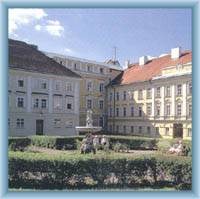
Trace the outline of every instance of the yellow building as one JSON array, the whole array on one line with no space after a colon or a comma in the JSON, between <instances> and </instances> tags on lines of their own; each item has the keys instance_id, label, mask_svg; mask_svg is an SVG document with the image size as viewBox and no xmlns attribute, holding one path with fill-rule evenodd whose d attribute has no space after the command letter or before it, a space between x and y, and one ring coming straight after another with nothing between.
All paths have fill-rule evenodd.
<instances>
[{"instance_id":1,"label":"yellow building","mask_svg":"<svg viewBox=\"0 0 200 199\"><path fill-rule=\"evenodd\" d=\"M112 62L110 59L109 63L98 62L85 59L79 58L63 55L52 53L45 53L50 57L54 59L54 60L80 75L82 78L80 84L80 96L79 125L84 126L86 123L86 111L90 108L93 112L93 125L101 126L105 128L107 125L107 104L105 103L106 99L106 95L105 86L118 75L121 73L122 69L118 61Z\"/></svg>"},{"instance_id":2,"label":"yellow building","mask_svg":"<svg viewBox=\"0 0 200 199\"><path fill-rule=\"evenodd\" d=\"M169 54L162 55L159 57L151 58L147 56L140 57L139 62L135 64L130 64L126 70L115 78L107 87L108 120L108 129L110 133L135 135L144 136L174 138L178 137L186 139L191 139L192 135L192 51L183 51L179 48L173 48Z\"/></svg>"}]
</instances>

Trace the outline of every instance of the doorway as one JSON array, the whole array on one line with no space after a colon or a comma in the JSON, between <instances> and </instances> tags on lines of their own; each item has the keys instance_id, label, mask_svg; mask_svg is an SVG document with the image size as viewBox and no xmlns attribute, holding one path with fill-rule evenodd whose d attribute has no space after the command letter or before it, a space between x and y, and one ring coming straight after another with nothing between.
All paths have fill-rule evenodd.
<instances>
[{"instance_id":1,"label":"doorway","mask_svg":"<svg viewBox=\"0 0 200 199\"><path fill-rule=\"evenodd\" d=\"M183 138L183 124L173 124L173 138Z\"/></svg>"},{"instance_id":2,"label":"doorway","mask_svg":"<svg viewBox=\"0 0 200 199\"><path fill-rule=\"evenodd\" d=\"M43 135L43 120L36 120L36 135Z\"/></svg>"}]
</instances>

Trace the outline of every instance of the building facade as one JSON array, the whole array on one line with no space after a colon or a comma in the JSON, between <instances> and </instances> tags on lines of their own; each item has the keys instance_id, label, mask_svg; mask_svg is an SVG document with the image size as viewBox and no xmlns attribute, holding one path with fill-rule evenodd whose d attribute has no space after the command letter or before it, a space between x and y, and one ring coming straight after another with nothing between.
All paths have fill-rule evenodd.
<instances>
[{"instance_id":1,"label":"building facade","mask_svg":"<svg viewBox=\"0 0 200 199\"><path fill-rule=\"evenodd\" d=\"M14 40L9 40L9 75L8 96L9 116L8 120L9 134L11 136L45 135L76 135L75 126L79 125L79 104L80 76L54 61L45 55L36 48L36 46L29 45L23 42Z\"/></svg>"},{"instance_id":2,"label":"building facade","mask_svg":"<svg viewBox=\"0 0 200 199\"><path fill-rule=\"evenodd\" d=\"M160 56L160 57L148 59L150 58L148 56L144 56L139 59L139 63L129 65L127 69L110 83L107 88L108 98L107 97L108 109L108 128L109 132L117 134L137 135L142 136L173 138L179 137L186 139L191 139L192 135L192 55L191 51L183 51L182 53L180 48L176 48L171 50L170 54Z\"/></svg>"},{"instance_id":3,"label":"building facade","mask_svg":"<svg viewBox=\"0 0 200 199\"><path fill-rule=\"evenodd\" d=\"M50 57L54 59L54 60L80 75L82 78L80 84L80 116L79 120L80 122L80 126L86 126L86 113L89 108L93 111L93 125L98 126L102 126L104 131L106 130L107 124L107 112L106 93L105 86L117 76L121 73L122 69L118 62L111 62L111 59L108 65L107 63L93 61L79 58L52 53L45 53Z\"/></svg>"}]
</instances>

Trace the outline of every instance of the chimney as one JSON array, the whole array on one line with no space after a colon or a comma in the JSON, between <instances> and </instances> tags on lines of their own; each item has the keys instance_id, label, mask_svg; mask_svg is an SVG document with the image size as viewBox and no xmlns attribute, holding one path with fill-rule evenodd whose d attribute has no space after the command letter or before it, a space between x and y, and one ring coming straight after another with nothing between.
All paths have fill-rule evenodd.
<instances>
[{"instance_id":1,"label":"chimney","mask_svg":"<svg viewBox=\"0 0 200 199\"><path fill-rule=\"evenodd\" d=\"M178 59L180 57L181 53L181 49L182 48L179 47L171 49L171 59Z\"/></svg>"},{"instance_id":2,"label":"chimney","mask_svg":"<svg viewBox=\"0 0 200 199\"><path fill-rule=\"evenodd\" d=\"M148 60L148 57L147 56L143 56L139 58L139 65L142 66L146 64Z\"/></svg>"},{"instance_id":3,"label":"chimney","mask_svg":"<svg viewBox=\"0 0 200 199\"><path fill-rule=\"evenodd\" d=\"M128 61L127 59L125 62L125 68L128 68L130 63L129 59Z\"/></svg>"}]
</instances>

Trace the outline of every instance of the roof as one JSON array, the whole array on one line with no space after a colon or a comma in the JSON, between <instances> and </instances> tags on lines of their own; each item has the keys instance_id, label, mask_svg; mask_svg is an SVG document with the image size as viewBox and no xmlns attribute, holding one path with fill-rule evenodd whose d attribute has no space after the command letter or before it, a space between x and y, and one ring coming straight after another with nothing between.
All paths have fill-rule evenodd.
<instances>
[{"instance_id":1,"label":"roof","mask_svg":"<svg viewBox=\"0 0 200 199\"><path fill-rule=\"evenodd\" d=\"M90 60L82 58L79 58L71 56L60 54L49 52L44 52L46 55L52 58L58 57L63 59L67 59L75 61L78 61L86 63L98 65L109 68L116 70L120 70L121 71L123 70L122 66L111 63L97 62L99 61Z\"/></svg>"},{"instance_id":2,"label":"roof","mask_svg":"<svg viewBox=\"0 0 200 199\"><path fill-rule=\"evenodd\" d=\"M58 63L44 54L43 52L39 51L35 45L31 45L21 41L9 39L9 67L15 69L21 69L27 71L42 73L52 74L56 75L67 76L76 78L80 78L80 76L64 66Z\"/></svg>"},{"instance_id":3,"label":"roof","mask_svg":"<svg viewBox=\"0 0 200 199\"><path fill-rule=\"evenodd\" d=\"M149 60L145 65L141 66L140 67L139 63L131 64L129 66L129 68L128 68L118 75L110 84L111 85L120 84L120 85L133 83L145 81L152 80L152 78L161 74L162 69L166 68L170 66L175 66L178 64L185 64L191 62L192 62L192 52L190 51L185 51L183 52L182 52L179 58L174 60L175 59L171 59L171 55L167 55Z\"/></svg>"},{"instance_id":4,"label":"roof","mask_svg":"<svg viewBox=\"0 0 200 199\"><path fill-rule=\"evenodd\" d=\"M105 61L106 64L117 65L115 66L120 66L120 64L118 60L113 60L112 59Z\"/></svg>"}]
</instances>

